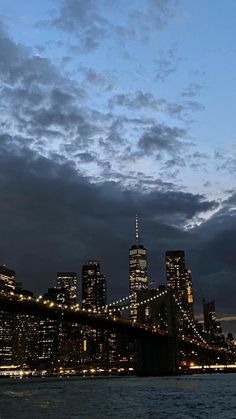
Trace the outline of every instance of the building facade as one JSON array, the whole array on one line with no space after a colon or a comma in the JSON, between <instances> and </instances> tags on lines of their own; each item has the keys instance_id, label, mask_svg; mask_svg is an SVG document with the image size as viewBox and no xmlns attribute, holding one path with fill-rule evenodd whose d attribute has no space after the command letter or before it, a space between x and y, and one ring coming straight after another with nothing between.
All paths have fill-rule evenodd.
<instances>
[{"instance_id":1,"label":"building facade","mask_svg":"<svg viewBox=\"0 0 236 419\"><path fill-rule=\"evenodd\" d=\"M181 307L189 316L189 317L193 318L193 300L192 279L192 275L191 270L186 268L185 263L185 254L183 250L172 250L166 252L166 261L165 259L166 267L166 276L167 288L171 289L176 298L178 303Z\"/></svg>"},{"instance_id":2,"label":"building facade","mask_svg":"<svg viewBox=\"0 0 236 419\"><path fill-rule=\"evenodd\" d=\"M147 251L145 247L141 244L139 240L139 229L138 216L136 216L136 222L135 226L136 232L136 243L130 247L129 252L129 272L130 294L130 316L131 320L136 321L137 319L137 294L141 291L148 289L147 264Z\"/></svg>"},{"instance_id":3,"label":"building facade","mask_svg":"<svg viewBox=\"0 0 236 419\"><path fill-rule=\"evenodd\" d=\"M103 307L107 304L107 293L106 280L105 276L101 273L100 268L100 263L97 261L89 261L83 265L82 272L82 307L89 309L97 309Z\"/></svg>"},{"instance_id":4,"label":"building facade","mask_svg":"<svg viewBox=\"0 0 236 419\"><path fill-rule=\"evenodd\" d=\"M69 302L68 302L70 306L76 305L77 301L77 274L74 272L57 272L57 285L59 288L68 290L69 296Z\"/></svg>"},{"instance_id":5,"label":"building facade","mask_svg":"<svg viewBox=\"0 0 236 419\"><path fill-rule=\"evenodd\" d=\"M12 313L7 313L0 310L0 365L4 365L12 362L13 354L13 335L15 323L15 315ZM15 291L16 284L15 283L15 271L10 269L5 266L0 266L0 293L9 294Z\"/></svg>"},{"instance_id":6,"label":"building facade","mask_svg":"<svg viewBox=\"0 0 236 419\"><path fill-rule=\"evenodd\" d=\"M207 336L209 343L217 346L224 345L224 337L222 331L222 327L220 322L216 320L215 302L214 300L207 302L204 299L203 301L204 325L205 333L206 331L207 335Z\"/></svg>"},{"instance_id":7,"label":"building facade","mask_svg":"<svg viewBox=\"0 0 236 419\"><path fill-rule=\"evenodd\" d=\"M10 269L5 266L0 266L0 292L8 293L13 292L14 292L16 287L15 278L15 271L14 271Z\"/></svg>"},{"instance_id":8,"label":"building facade","mask_svg":"<svg viewBox=\"0 0 236 419\"><path fill-rule=\"evenodd\" d=\"M107 289L105 276L101 273L99 261L90 260L82 266L82 308L94 310L107 306ZM102 361L106 360L107 356L108 335L106 331L97 330L87 327L83 327L82 351L82 356L83 362L94 361Z\"/></svg>"}]
</instances>

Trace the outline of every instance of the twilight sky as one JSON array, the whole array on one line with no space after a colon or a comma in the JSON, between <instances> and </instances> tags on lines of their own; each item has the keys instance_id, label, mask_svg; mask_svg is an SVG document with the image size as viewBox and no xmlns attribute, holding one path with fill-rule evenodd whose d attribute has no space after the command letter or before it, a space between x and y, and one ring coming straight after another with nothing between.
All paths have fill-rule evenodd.
<instances>
[{"instance_id":1,"label":"twilight sky","mask_svg":"<svg viewBox=\"0 0 236 419\"><path fill-rule=\"evenodd\" d=\"M185 249L188 266L192 268L197 312L200 308L202 294L207 299L215 299L220 317L236 318L236 193L235 184L236 162L236 122L235 118L236 74L236 2L232 0L223 1L167 0L68 0L1 0L0 9L0 218L0 262L16 270L17 280L36 292L45 292L48 286L54 285L56 271L65 270L77 271L80 279L82 264L89 259L98 259L107 278L110 298L128 294L128 249L134 240L134 221L136 212L140 215L142 240L148 250L149 279L164 284L164 251L171 249ZM232 325L228 320L224 329L230 329Z\"/></svg>"}]
</instances>

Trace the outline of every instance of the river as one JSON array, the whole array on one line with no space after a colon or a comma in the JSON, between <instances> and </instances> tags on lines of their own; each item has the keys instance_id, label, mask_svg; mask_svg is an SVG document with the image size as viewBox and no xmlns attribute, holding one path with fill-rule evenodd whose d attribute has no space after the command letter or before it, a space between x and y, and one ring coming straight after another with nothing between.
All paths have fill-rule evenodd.
<instances>
[{"instance_id":1,"label":"river","mask_svg":"<svg viewBox=\"0 0 236 419\"><path fill-rule=\"evenodd\" d=\"M236 374L207 374L203 375L196 375L172 377L150 377L146 378L132 377L68 378L52 378L36 379L38 378L0 380L0 419L6 419L74 419L78 418L85 419L123 418L127 419L140 418L175 418L182 419L193 418L236 419Z\"/></svg>"}]
</instances>

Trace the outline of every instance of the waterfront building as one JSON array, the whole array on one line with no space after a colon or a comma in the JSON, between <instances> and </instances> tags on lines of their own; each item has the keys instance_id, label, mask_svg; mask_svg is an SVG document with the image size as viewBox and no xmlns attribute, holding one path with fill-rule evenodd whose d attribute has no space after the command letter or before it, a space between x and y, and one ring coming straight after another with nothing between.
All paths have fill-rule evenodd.
<instances>
[{"instance_id":1,"label":"waterfront building","mask_svg":"<svg viewBox=\"0 0 236 419\"><path fill-rule=\"evenodd\" d=\"M99 261L90 260L82 266L82 308L94 310L107 306L107 289L105 276L101 273ZM82 351L83 355L83 360L93 360L100 361L107 357L107 332L84 327L83 330Z\"/></svg>"},{"instance_id":2,"label":"waterfront building","mask_svg":"<svg viewBox=\"0 0 236 419\"><path fill-rule=\"evenodd\" d=\"M193 318L193 300L192 279L192 275L191 270L186 268L185 263L185 254L183 250L172 250L166 252L166 261L165 259L166 267L166 275L167 287L172 290L178 302L183 310L187 313L189 317Z\"/></svg>"},{"instance_id":3,"label":"waterfront building","mask_svg":"<svg viewBox=\"0 0 236 419\"><path fill-rule=\"evenodd\" d=\"M129 252L129 271L130 293L130 316L131 320L136 321L137 319L137 296L138 292L148 289L147 264L147 251L145 247L140 243L139 224L138 216L136 214L135 225L135 235L136 243L130 247Z\"/></svg>"},{"instance_id":4,"label":"waterfront building","mask_svg":"<svg viewBox=\"0 0 236 419\"><path fill-rule=\"evenodd\" d=\"M137 312L137 320L139 324L155 325L162 330L167 330L167 307L162 303L160 304L157 302L162 300L155 300L164 291L157 289L148 289L139 292L137 296L137 301L138 305ZM147 301L148 299L148 303L144 304L140 302Z\"/></svg>"},{"instance_id":5,"label":"waterfront building","mask_svg":"<svg viewBox=\"0 0 236 419\"><path fill-rule=\"evenodd\" d=\"M15 290L16 285L15 282L15 271L12 270L3 265L4 266L0 266L0 292L7 293L14 292Z\"/></svg>"},{"instance_id":6,"label":"waterfront building","mask_svg":"<svg viewBox=\"0 0 236 419\"><path fill-rule=\"evenodd\" d=\"M63 288L68 290L69 294L69 300L68 304L72 306L73 304L74 306L77 302L77 274L74 272L57 272L57 285L59 288Z\"/></svg>"},{"instance_id":7,"label":"waterfront building","mask_svg":"<svg viewBox=\"0 0 236 419\"><path fill-rule=\"evenodd\" d=\"M45 295L44 293L44 298L47 300L49 300L58 304L69 305L71 304L71 297L68 288L63 288L56 286L57 287L52 287L48 288L48 291Z\"/></svg>"},{"instance_id":8,"label":"waterfront building","mask_svg":"<svg viewBox=\"0 0 236 419\"><path fill-rule=\"evenodd\" d=\"M11 313L7 313L0 310L0 365L4 365L12 362L13 352L13 335L15 315ZM0 266L0 293L9 294L15 291L15 271L12 270L3 265L4 266Z\"/></svg>"},{"instance_id":9,"label":"waterfront building","mask_svg":"<svg viewBox=\"0 0 236 419\"><path fill-rule=\"evenodd\" d=\"M208 339L211 344L220 345L218 346L224 345L225 341L224 336L222 332L222 327L220 322L216 320L215 302L214 300L207 302L204 299L203 302L204 324L204 328L207 334Z\"/></svg>"},{"instance_id":10,"label":"waterfront building","mask_svg":"<svg viewBox=\"0 0 236 419\"><path fill-rule=\"evenodd\" d=\"M94 261L90 260L85 264L83 265L82 272L82 307L88 309L97 309L105 306L107 302L107 293L106 280L105 276L101 273L100 268L100 264L98 261Z\"/></svg>"},{"instance_id":11,"label":"waterfront building","mask_svg":"<svg viewBox=\"0 0 236 419\"><path fill-rule=\"evenodd\" d=\"M14 323L14 314L1 311L0 312L0 366L5 365L9 365L12 363L13 353L13 340L12 335L13 337Z\"/></svg>"}]
</instances>

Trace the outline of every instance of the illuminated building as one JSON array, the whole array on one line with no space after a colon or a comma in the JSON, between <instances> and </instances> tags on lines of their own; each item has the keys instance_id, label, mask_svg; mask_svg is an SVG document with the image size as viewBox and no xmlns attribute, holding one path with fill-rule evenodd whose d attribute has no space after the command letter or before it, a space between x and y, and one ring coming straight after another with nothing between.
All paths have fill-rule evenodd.
<instances>
[{"instance_id":1,"label":"illuminated building","mask_svg":"<svg viewBox=\"0 0 236 419\"><path fill-rule=\"evenodd\" d=\"M100 271L100 265L98 261L89 261L83 265L82 272L82 307L89 309L97 309L106 305L106 280L104 275Z\"/></svg>"},{"instance_id":2,"label":"illuminated building","mask_svg":"<svg viewBox=\"0 0 236 419\"><path fill-rule=\"evenodd\" d=\"M12 359L13 345L13 336L15 315L11 313L7 313L0 310L0 364L10 363ZM0 266L0 293L8 294L15 291L15 272L12 270L4 266Z\"/></svg>"},{"instance_id":3,"label":"illuminated building","mask_svg":"<svg viewBox=\"0 0 236 419\"><path fill-rule=\"evenodd\" d=\"M38 349L37 345L38 327L39 321L33 316L26 314L15 314L14 322L13 341L13 359L15 364L21 365L29 363L38 359ZM29 298L33 298L33 294L30 290L23 289L22 284L17 282L16 285L15 294Z\"/></svg>"},{"instance_id":4,"label":"illuminated building","mask_svg":"<svg viewBox=\"0 0 236 419\"><path fill-rule=\"evenodd\" d=\"M8 313L1 311L0 312L0 365L4 365L12 363L13 341L12 336L14 328L14 316L12 313Z\"/></svg>"},{"instance_id":5,"label":"illuminated building","mask_svg":"<svg viewBox=\"0 0 236 419\"><path fill-rule=\"evenodd\" d=\"M162 330L167 330L167 307L165 303L157 298L167 289L163 286L160 286L159 289L152 289L144 290L138 293L137 298L138 307L137 310L137 320L139 324L155 325ZM143 301L147 301L147 303L143 305ZM158 302L161 301L161 303Z\"/></svg>"},{"instance_id":6,"label":"illuminated building","mask_svg":"<svg viewBox=\"0 0 236 419\"><path fill-rule=\"evenodd\" d=\"M137 319L137 292L148 289L147 266L147 253L146 249L139 241L139 229L138 216L136 216L135 231L136 229L136 244L132 245L129 251L129 270L130 292L130 316L131 320L136 321Z\"/></svg>"},{"instance_id":7,"label":"illuminated building","mask_svg":"<svg viewBox=\"0 0 236 419\"><path fill-rule=\"evenodd\" d=\"M11 270L8 268L4 266L0 266L0 292L8 293L16 291L15 290L15 271Z\"/></svg>"},{"instance_id":8,"label":"illuminated building","mask_svg":"<svg viewBox=\"0 0 236 419\"><path fill-rule=\"evenodd\" d=\"M48 288L48 292L45 295L44 293L44 298L58 304L70 305L71 301L71 300L68 288L54 287L50 287L52 288Z\"/></svg>"},{"instance_id":9,"label":"illuminated building","mask_svg":"<svg viewBox=\"0 0 236 419\"><path fill-rule=\"evenodd\" d=\"M69 305L75 305L77 302L77 274L74 272L57 272L57 286L60 288L64 288L68 290L69 294Z\"/></svg>"},{"instance_id":10,"label":"illuminated building","mask_svg":"<svg viewBox=\"0 0 236 419\"><path fill-rule=\"evenodd\" d=\"M224 343L224 337L222 333L222 328L220 322L216 320L215 301L206 302L204 299L203 301L204 324L205 331L207 332L208 339L211 344L220 345Z\"/></svg>"},{"instance_id":11,"label":"illuminated building","mask_svg":"<svg viewBox=\"0 0 236 419\"><path fill-rule=\"evenodd\" d=\"M40 319L39 321L37 339L38 355L38 359L43 361L52 362L56 357L58 353L58 349L59 345L58 343L59 333L59 323L57 320L49 319L44 320Z\"/></svg>"},{"instance_id":12,"label":"illuminated building","mask_svg":"<svg viewBox=\"0 0 236 419\"><path fill-rule=\"evenodd\" d=\"M105 276L101 273L100 269L100 265L98 261L90 261L83 265L82 272L82 307L86 309L90 309L95 310L104 307L107 303L107 296L106 281ZM83 328L84 335L82 343L82 349L84 360L92 359L101 360L104 358L105 348L107 345L107 333L104 331L99 331L89 328Z\"/></svg>"},{"instance_id":13,"label":"illuminated building","mask_svg":"<svg viewBox=\"0 0 236 419\"><path fill-rule=\"evenodd\" d=\"M178 302L184 311L187 312L190 317L193 317L193 301L192 278L191 269L186 269L185 262L185 255L184 251L180 250L172 250L166 252L166 271L167 287L172 290Z\"/></svg>"}]
</instances>

